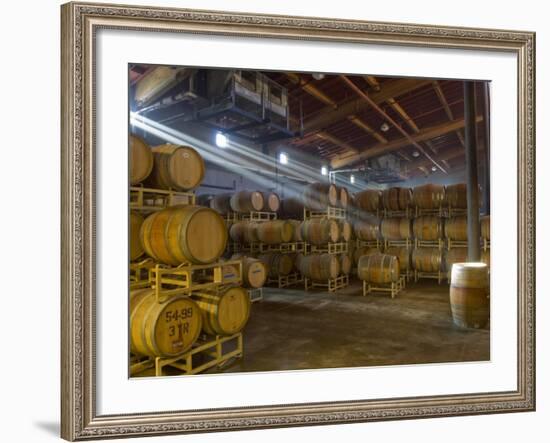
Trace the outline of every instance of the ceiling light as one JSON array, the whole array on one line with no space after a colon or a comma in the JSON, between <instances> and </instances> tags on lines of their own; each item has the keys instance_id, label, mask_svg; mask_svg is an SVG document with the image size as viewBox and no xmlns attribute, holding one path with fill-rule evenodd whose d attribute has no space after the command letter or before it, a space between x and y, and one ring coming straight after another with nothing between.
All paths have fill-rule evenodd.
<instances>
[{"instance_id":1,"label":"ceiling light","mask_svg":"<svg viewBox=\"0 0 550 443\"><path fill-rule=\"evenodd\" d=\"M285 165L288 163L288 157L286 153L282 152L280 153L279 154L279 163Z\"/></svg>"},{"instance_id":2,"label":"ceiling light","mask_svg":"<svg viewBox=\"0 0 550 443\"><path fill-rule=\"evenodd\" d=\"M218 147L223 148L227 147L227 138L223 133L219 132L216 135L215 142Z\"/></svg>"},{"instance_id":3,"label":"ceiling light","mask_svg":"<svg viewBox=\"0 0 550 443\"><path fill-rule=\"evenodd\" d=\"M380 126L381 131L386 132L390 129L389 125L385 122L381 125L381 128Z\"/></svg>"},{"instance_id":4,"label":"ceiling light","mask_svg":"<svg viewBox=\"0 0 550 443\"><path fill-rule=\"evenodd\" d=\"M355 179L354 175L351 175L350 178L350 183L353 184L355 183Z\"/></svg>"},{"instance_id":5,"label":"ceiling light","mask_svg":"<svg viewBox=\"0 0 550 443\"><path fill-rule=\"evenodd\" d=\"M436 166L432 166L431 170L434 172L437 170Z\"/></svg>"},{"instance_id":6,"label":"ceiling light","mask_svg":"<svg viewBox=\"0 0 550 443\"><path fill-rule=\"evenodd\" d=\"M416 158L420 156L418 155L420 155L418 151L413 151L412 154L412 156Z\"/></svg>"},{"instance_id":7,"label":"ceiling light","mask_svg":"<svg viewBox=\"0 0 550 443\"><path fill-rule=\"evenodd\" d=\"M328 170L326 166L322 166L321 169L321 173L324 177L325 176L328 174Z\"/></svg>"},{"instance_id":8,"label":"ceiling light","mask_svg":"<svg viewBox=\"0 0 550 443\"><path fill-rule=\"evenodd\" d=\"M325 76L325 74L321 73L313 73L312 76L315 80L322 80Z\"/></svg>"}]
</instances>

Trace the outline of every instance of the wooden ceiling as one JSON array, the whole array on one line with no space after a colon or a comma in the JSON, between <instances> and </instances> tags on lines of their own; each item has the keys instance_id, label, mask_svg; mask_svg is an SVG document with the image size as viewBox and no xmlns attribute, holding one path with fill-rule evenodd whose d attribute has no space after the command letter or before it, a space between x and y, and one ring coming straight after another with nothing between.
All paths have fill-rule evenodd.
<instances>
[{"instance_id":1,"label":"wooden ceiling","mask_svg":"<svg viewBox=\"0 0 550 443\"><path fill-rule=\"evenodd\" d=\"M448 172L464 164L464 124L463 81L366 76L327 75L318 80L309 74L263 72L269 77L288 89L292 122L298 124L302 112L304 129L303 136L292 139L289 143L303 152L322 156L336 169L354 167L368 159L393 153L402 159L408 170L426 173L429 168L436 164ZM483 85L478 81L476 90L478 121L477 131L479 140L483 140L484 125L480 124L483 120Z\"/></svg>"}]
</instances>

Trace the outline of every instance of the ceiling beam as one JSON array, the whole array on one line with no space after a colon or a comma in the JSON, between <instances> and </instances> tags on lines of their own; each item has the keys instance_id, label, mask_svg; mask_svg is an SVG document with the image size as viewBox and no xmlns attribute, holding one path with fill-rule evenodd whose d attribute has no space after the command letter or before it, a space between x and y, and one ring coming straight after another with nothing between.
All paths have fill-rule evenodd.
<instances>
[{"instance_id":1,"label":"ceiling beam","mask_svg":"<svg viewBox=\"0 0 550 443\"><path fill-rule=\"evenodd\" d=\"M336 145L345 148L348 152L357 153L359 152L356 148L332 135L326 131L321 131L317 133L316 134L317 137Z\"/></svg>"},{"instance_id":2,"label":"ceiling beam","mask_svg":"<svg viewBox=\"0 0 550 443\"><path fill-rule=\"evenodd\" d=\"M388 143L388 141L385 137L375 130L363 120L355 115L351 115L347 117L349 121L357 126L382 143Z\"/></svg>"},{"instance_id":3,"label":"ceiling beam","mask_svg":"<svg viewBox=\"0 0 550 443\"><path fill-rule=\"evenodd\" d=\"M318 100L326 104L335 110L339 105L326 94L318 88L309 82L303 79L300 75L293 73L284 73L293 84L297 85L304 91Z\"/></svg>"},{"instance_id":4,"label":"ceiling beam","mask_svg":"<svg viewBox=\"0 0 550 443\"><path fill-rule=\"evenodd\" d=\"M381 88L380 85L375 76L369 75L364 75L363 77L368 84L376 91L378 92Z\"/></svg>"},{"instance_id":5,"label":"ceiling beam","mask_svg":"<svg viewBox=\"0 0 550 443\"><path fill-rule=\"evenodd\" d=\"M452 121L454 120L454 116L439 82L435 80L431 83L438 97L440 102L442 105L449 120ZM465 147L465 143L464 138L461 131L457 129L456 133L462 146Z\"/></svg>"},{"instance_id":6,"label":"ceiling beam","mask_svg":"<svg viewBox=\"0 0 550 443\"><path fill-rule=\"evenodd\" d=\"M360 98L358 99L353 99L338 106L338 109L327 108L320 110L316 117L311 118L304 122L304 131L308 132L321 129L346 118L350 115L354 115L366 110L371 106ZM396 97L409 92L413 91L430 83L430 80L407 79L400 79L388 81L384 83L384 88L379 91L372 94L371 98L377 104L383 103L391 97Z\"/></svg>"},{"instance_id":7,"label":"ceiling beam","mask_svg":"<svg viewBox=\"0 0 550 443\"><path fill-rule=\"evenodd\" d=\"M444 173L448 173L447 172L444 167L437 162L434 158L429 155L419 143L414 140L408 132L407 132L398 124L384 111L361 89L347 77L345 75L341 75L340 78L365 101L376 110L376 112L389 122L413 145L438 168Z\"/></svg>"},{"instance_id":8,"label":"ceiling beam","mask_svg":"<svg viewBox=\"0 0 550 443\"><path fill-rule=\"evenodd\" d=\"M381 143L360 151L357 155L345 155L338 156L331 161L331 166L335 169L370 158L380 156L398 150L403 147L411 144L407 136L402 138L390 141L387 144ZM417 134L412 135L411 138L417 143L435 138L457 130L464 127L464 120L460 119L426 128L423 129ZM476 120L478 123L483 121L483 116L478 116Z\"/></svg>"}]
</instances>

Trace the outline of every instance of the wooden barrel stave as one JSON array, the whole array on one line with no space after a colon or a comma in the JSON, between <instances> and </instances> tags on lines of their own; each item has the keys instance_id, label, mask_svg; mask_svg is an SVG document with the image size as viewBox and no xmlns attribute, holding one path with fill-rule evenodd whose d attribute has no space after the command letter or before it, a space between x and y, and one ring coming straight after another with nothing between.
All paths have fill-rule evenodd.
<instances>
[{"instance_id":1,"label":"wooden barrel stave","mask_svg":"<svg viewBox=\"0 0 550 443\"><path fill-rule=\"evenodd\" d=\"M231 197L230 201L230 205L233 212L239 213L243 213L256 212L261 211L264 206L264 197L262 193L258 191L243 190L236 193Z\"/></svg>"},{"instance_id":2,"label":"wooden barrel stave","mask_svg":"<svg viewBox=\"0 0 550 443\"><path fill-rule=\"evenodd\" d=\"M145 181L150 174L153 168L154 159L153 158L153 153L149 145L141 138L132 134L129 137L129 147L130 151L129 156L129 161L130 165L129 170L129 179L130 185L135 185Z\"/></svg>"},{"instance_id":3,"label":"wooden barrel stave","mask_svg":"<svg viewBox=\"0 0 550 443\"><path fill-rule=\"evenodd\" d=\"M323 211L329 206L336 207L338 203L338 194L336 186L330 183L313 183L305 187L302 197L304 206L313 211Z\"/></svg>"},{"instance_id":4,"label":"wooden barrel stave","mask_svg":"<svg viewBox=\"0 0 550 443\"><path fill-rule=\"evenodd\" d=\"M415 248L412 253L412 258L413 268L418 271L425 272L437 272L441 271L443 260L442 251L438 248Z\"/></svg>"},{"instance_id":5,"label":"wooden barrel stave","mask_svg":"<svg viewBox=\"0 0 550 443\"><path fill-rule=\"evenodd\" d=\"M250 315L250 300L247 291L240 287L234 286L226 289L222 292L215 293L207 292L194 292L192 296L199 308L202 314L202 328L205 333L211 335L231 335L241 331L245 327Z\"/></svg>"},{"instance_id":6,"label":"wooden barrel stave","mask_svg":"<svg viewBox=\"0 0 550 443\"><path fill-rule=\"evenodd\" d=\"M300 263L300 272L308 278L314 281L326 281L337 277L340 272L340 265L338 257L332 254L312 254L310 255L302 256Z\"/></svg>"},{"instance_id":7,"label":"wooden barrel stave","mask_svg":"<svg viewBox=\"0 0 550 443\"><path fill-rule=\"evenodd\" d=\"M443 238L443 229L442 220L440 217L432 216L422 216L417 218L413 222L413 233L416 238L420 240L427 241L435 241L439 239Z\"/></svg>"},{"instance_id":8,"label":"wooden barrel stave","mask_svg":"<svg viewBox=\"0 0 550 443\"><path fill-rule=\"evenodd\" d=\"M465 241L468 239L467 230L467 216L456 216L445 220L445 233L446 237L452 240L461 241Z\"/></svg>"},{"instance_id":9,"label":"wooden barrel stave","mask_svg":"<svg viewBox=\"0 0 550 443\"><path fill-rule=\"evenodd\" d=\"M382 237L387 240L401 240L408 239L412 238L412 226L411 219L407 218L400 218L395 217L391 218L387 218L383 219L380 224L380 229Z\"/></svg>"},{"instance_id":10,"label":"wooden barrel stave","mask_svg":"<svg viewBox=\"0 0 550 443\"><path fill-rule=\"evenodd\" d=\"M338 223L335 220L323 218L315 218L304 221L301 226L301 235L304 240L312 244L319 246L332 242L334 243L339 240L340 234Z\"/></svg>"},{"instance_id":11,"label":"wooden barrel stave","mask_svg":"<svg viewBox=\"0 0 550 443\"><path fill-rule=\"evenodd\" d=\"M487 264L481 263L455 263L452 268L451 277L450 296L451 310L454 323L459 326L465 328L482 328L486 326L489 318L490 303L489 302L489 281Z\"/></svg>"},{"instance_id":12,"label":"wooden barrel stave","mask_svg":"<svg viewBox=\"0 0 550 443\"><path fill-rule=\"evenodd\" d=\"M364 255L359 258L358 265L358 275L359 279L372 283L381 284L387 284L398 281L399 277L399 261L396 256L378 253L380 254L376 254Z\"/></svg>"},{"instance_id":13,"label":"wooden barrel stave","mask_svg":"<svg viewBox=\"0 0 550 443\"><path fill-rule=\"evenodd\" d=\"M440 208L443 204L445 199L445 190L444 186L440 185L432 184L426 184L419 186L415 187L412 192L412 198L413 204L419 208L424 209L436 209Z\"/></svg>"},{"instance_id":14,"label":"wooden barrel stave","mask_svg":"<svg viewBox=\"0 0 550 443\"><path fill-rule=\"evenodd\" d=\"M259 241L263 243L272 245L276 244L287 243L291 241L294 234L294 226L288 220L274 220L260 223L257 223L256 228L256 234Z\"/></svg>"},{"instance_id":15,"label":"wooden barrel stave","mask_svg":"<svg viewBox=\"0 0 550 443\"><path fill-rule=\"evenodd\" d=\"M144 254L144 250L140 238L140 232L144 219L142 215L134 211L130 211L129 218L129 257L131 261L136 260Z\"/></svg>"}]
</instances>

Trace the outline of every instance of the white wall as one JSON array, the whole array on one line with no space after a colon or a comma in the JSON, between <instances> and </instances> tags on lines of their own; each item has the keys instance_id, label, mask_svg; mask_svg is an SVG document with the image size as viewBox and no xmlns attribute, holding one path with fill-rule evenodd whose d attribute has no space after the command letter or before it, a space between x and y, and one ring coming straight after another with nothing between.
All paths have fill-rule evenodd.
<instances>
[{"instance_id":1,"label":"white wall","mask_svg":"<svg viewBox=\"0 0 550 443\"><path fill-rule=\"evenodd\" d=\"M2 150L2 230L2 314L0 322L3 355L0 367L0 404L2 408L2 440L9 442L34 442L57 441L59 414L59 2L55 0L30 0L26 2L9 2L3 5L1 34L2 52L0 121ZM545 263L550 263L548 204L549 174L540 173L538 179L538 251L539 263L537 343L538 396L538 411L534 413L409 421L202 435L184 438L188 442L224 442L337 441L385 441L433 442L494 441L505 442L528 441L547 441L548 423L550 416L550 356L549 352L550 324L545 318L550 310L549 286L544 280ZM351 0L332 2L284 0L247 1L243 0L131 0L135 3L197 8L246 10L256 12L351 18L357 19L518 29L537 31L537 76L539 80L537 87L539 166L550 165L550 138L548 132L550 87L546 79L550 78L550 32L544 2L529 0L515 2L464 0L458 4L447 4L438 0L424 1L395 0L389 3L359 2ZM145 441L182 441L182 437L153 438Z\"/></svg>"}]
</instances>

